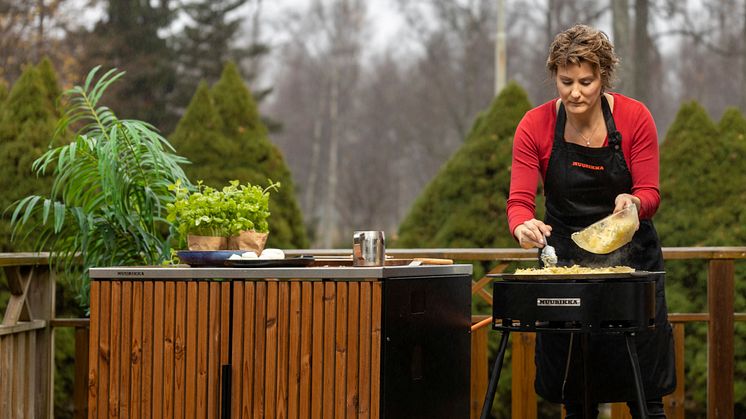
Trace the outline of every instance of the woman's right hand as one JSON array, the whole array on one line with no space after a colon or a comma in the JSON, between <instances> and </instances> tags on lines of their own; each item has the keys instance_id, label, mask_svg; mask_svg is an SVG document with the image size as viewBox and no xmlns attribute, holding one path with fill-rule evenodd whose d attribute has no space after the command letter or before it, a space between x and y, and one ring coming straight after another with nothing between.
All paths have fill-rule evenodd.
<instances>
[{"instance_id":1,"label":"woman's right hand","mask_svg":"<svg viewBox=\"0 0 746 419\"><path fill-rule=\"evenodd\" d=\"M552 227L536 219L530 219L519 225L515 228L513 233L520 246L525 249L538 248L543 248L545 245L545 236L549 236L551 233Z\"/></svg>"}]
</instances>

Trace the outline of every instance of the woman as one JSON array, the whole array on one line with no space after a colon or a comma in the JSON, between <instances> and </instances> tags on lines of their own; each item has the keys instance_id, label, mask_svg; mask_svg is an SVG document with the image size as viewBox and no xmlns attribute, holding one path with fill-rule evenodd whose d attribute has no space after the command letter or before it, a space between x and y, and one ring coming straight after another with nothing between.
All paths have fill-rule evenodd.
<instances>
[{"instance_id":1,"label":"woman","mask_svg":"<svg viewBox=\"0 0 746 419\"><path fill-rule=\"evenodd\" d=\"M559 97L527 112L518 127L514 138L510 193L507 206L509 225L512 233L522 248L543 248L547 243L555 247L560 265L607 266L621 264L648 271L663 271L661 247L651 219L660 204L657 132L651 114L643 104L620 94L608 92L618 61L611 44L604 33L584 25L577 25L557 35L550 47L547 68L554 78ZM578 339L572 339L566 334L538 334L536 356L537 374L535 384L536 392L549 401L566 404L567 418L583 417L583 392ZM643 379L644 392L650 417L664 418L662 397L675 389L672 331L667 319L663 274L656 278L656 330L635 336ZM623 336L611 335L590 335L591 398L595 403L627 401L633 416L637 417L635 387ZM640 222L632 242L606 256L585 252L570 239L570 235L613 212L617 212L630 205L637 206ZM535 195L539 175L543 180L546 203L545 221L535 219Z\"/></svg>"}]
</instances>

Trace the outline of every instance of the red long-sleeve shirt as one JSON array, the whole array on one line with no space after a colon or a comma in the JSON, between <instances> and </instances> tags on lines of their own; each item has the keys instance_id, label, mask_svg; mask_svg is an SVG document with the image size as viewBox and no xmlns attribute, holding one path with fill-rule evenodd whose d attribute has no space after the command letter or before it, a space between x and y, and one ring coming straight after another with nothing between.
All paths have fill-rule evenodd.
<instances>
[{"instance_id":1,"label":"red long-sleeve shirt","mask_svg":"<svg viewBox=\"0 0 746 419\"><path fill-rule=\"evenodd\" d=\"M519 124L514 137L511 174L510 194L507 203L508 221L511 233L522 223L535 217L535 197L539 176L544 181L552 148L556 115L556 98L527 112ZM612 112L617 129L622 134L622 150L632 177L632 194L641 200L639 215L640 219L650 219L655 213L660 203L659 184L659 156L657 132L653 118L649 111L642 103L617 93L611 93L614 99ZM605 147L608 143L608 137L604 142Z\"/></svg>"}]
</instances>

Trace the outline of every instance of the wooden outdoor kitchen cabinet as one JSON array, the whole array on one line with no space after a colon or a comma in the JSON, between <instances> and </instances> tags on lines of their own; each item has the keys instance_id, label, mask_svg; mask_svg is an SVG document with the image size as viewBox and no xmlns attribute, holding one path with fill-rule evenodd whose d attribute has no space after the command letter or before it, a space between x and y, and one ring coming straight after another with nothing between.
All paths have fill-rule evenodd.
<instances>
[{"instance_id":1,"label":"wooden outdoor kitchen cabinet","mask_svg":"<svg viewBox=\"0 0 746 419\"><path fill-rule=\"evenodd\" d=\"M174 418L467 418L469 410L469 382L471 265L407 267L229 268L137 267L92 269L89 384L89 417Z\"/></svg>"}]
</instances>

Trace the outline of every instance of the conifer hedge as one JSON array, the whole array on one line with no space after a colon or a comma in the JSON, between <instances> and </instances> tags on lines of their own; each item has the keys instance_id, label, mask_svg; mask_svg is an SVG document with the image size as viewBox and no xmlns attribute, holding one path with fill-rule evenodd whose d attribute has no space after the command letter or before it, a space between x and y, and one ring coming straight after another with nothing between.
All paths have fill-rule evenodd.
<instances>
[{"instance_id":1,"label":"conifer hedge","mask_svg":"<svg viewBox=\"0 0 746 419\"><path fill-rule=\"evenodd\" d=\"M0 188L3 192L0 196L0 212L4 212L12 203L23 197L34 194L47 194L52 181L47 177L38 177L32 173L31 167L33 162L46 150L52 138L57 121L61 114L57 99L60 91L55 73L48 60L44 60L38 66L28 65L8 93L0 112ZM25 244L18 242L11 243L10 213L4 213L0 226L0 251L6 252L28 250Z\"/></svg>"},{"instance_id":2,"label":"conifer hedge","mask_svg":"<svg viewBox=\"0 0 746 419\"><path fill-rule=\"evenodd\" d=\"M746 159L746 120L739 110L731 109L726 111L718 124L714 123L703 108L694 101L682 105L661 146L661 207L654 218L663 246L742 246L746 241L746 173L743 169L743 163ZM703 261L666 261L669 312L695 312L706 311L707 280L707 264ZM707 340L707 329L705 324L696 324L687 328L686 379L685 385L694 403L686 411L694 416L706 414ZM746 410L746 325L737 322L735 349L736 358L735 379L735 402ZM746 277L746 265L741 261L736 268L736 311L744 311L746 307L746 281L739 280Z\"/></svg>"},{"instance_id":3,"label":"conifer hedge","mask_svg":"<svg viewBox=\"0 0 746 419\"><path fill-rule=\"evenodd\" d=\"M309 246L301 212L296 200L292 176L280 151L269 141L266 128L260 118L257 105L233 63L227 63L219 80L210 91L204 83L199 86L185 114L178 125L170 140L179 153L194 163L185 170L192 183L202 179L206 185L219 188L227 185L229 180L237 179L243 184L247 182L262 186L268 186L268 179L281 183L280 191L271 192L268 246L282 248L304 248Z\"/></svg>"},{"instance_id":4,"label":"conifer hedge","mask_svg":"<svg viewBox=\"0 0 746 419\"><path fill-rule=\"evenodd\" d=\"M7 83L6 85L5 81L0 79L0 117L1 119L2 112L4 105L4 103L7 98L8 92L7 87Z\"/></svg>"},{"instance_id":5,"label":"conifer hedge","mask_svg":"<svg viewBox=\"0 0 746 419\"><path fill-rule=\"evenodd\" d=\"M514 247L515 243L509 232L505 210L506 201L509 191L512 139L517 125L524 114L531 107L525 91L515 83L509 83L486 111L478 116L463 145L443 167L418 198L400 226L396 246L405 248L490 247Z\"/></svg>"}]
</instances>

